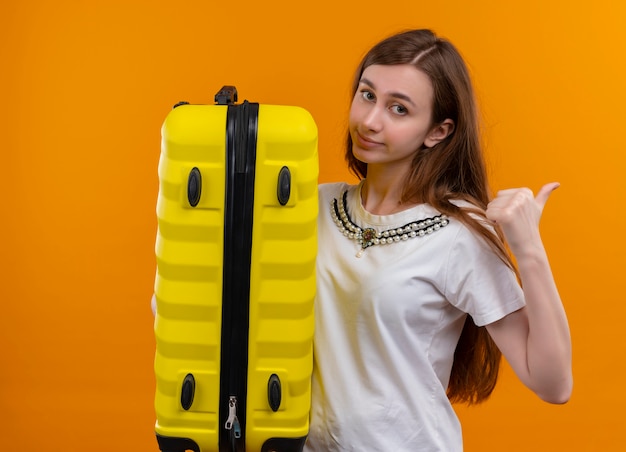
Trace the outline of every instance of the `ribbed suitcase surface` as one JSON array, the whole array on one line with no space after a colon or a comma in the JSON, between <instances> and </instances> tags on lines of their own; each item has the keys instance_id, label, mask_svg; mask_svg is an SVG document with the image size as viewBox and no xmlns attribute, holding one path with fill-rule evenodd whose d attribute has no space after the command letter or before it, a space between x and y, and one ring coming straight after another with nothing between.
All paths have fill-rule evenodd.
<instances>
[{"instance_id":1,"label":"ribbed suitcase surface","mask_svg":"<svg viewBox=\"0 0 626 452\"><path fill-rule=\"evenodd\" d=\"M157 270L155 285L157 312L155 321L156 431L161 451L299 451L308 432L315 282L318 156L316 125L308 112L298 107L250 104L242 105L182 105L173 109L163 123L157 208L158 228L156 244Z\"/></svg>"}]
</instances>

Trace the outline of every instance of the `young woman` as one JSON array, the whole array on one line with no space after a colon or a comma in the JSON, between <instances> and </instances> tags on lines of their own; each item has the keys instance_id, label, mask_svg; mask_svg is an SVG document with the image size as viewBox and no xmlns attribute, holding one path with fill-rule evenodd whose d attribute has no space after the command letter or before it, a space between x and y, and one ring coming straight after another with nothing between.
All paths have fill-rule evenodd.
<instances>
[{"instance_id":1,"label":"young woman","mask_svg":"<svg viewBox=\"0 0 626 452\"><path fill-rule=\"evenodd\" d=\"M527 188L503 190L491 201L482 154L475 102L468 71L459 53L450 43L427 30L414 30L391 36L370 50L356 72L350 113L346 157L350 169L362 180L357 186L340 183L320 185L318 285L311 426L306 451L461 451L462 447L461 428L450 402L478 403L486 399L494 388L502 352L522 382L546 402L566 403L572 387L570 331L538 229L542 209L557 183L546 184L536 196ZM517 269L506 251L505 241L517 261Z\"/></svg>"}]
</instances>

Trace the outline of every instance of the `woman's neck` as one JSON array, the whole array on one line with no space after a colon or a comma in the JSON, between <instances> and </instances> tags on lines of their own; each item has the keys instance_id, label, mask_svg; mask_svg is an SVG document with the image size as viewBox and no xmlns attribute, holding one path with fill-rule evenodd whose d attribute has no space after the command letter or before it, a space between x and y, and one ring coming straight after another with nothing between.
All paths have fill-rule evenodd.
<instances>
[{"instance_id":1,"label":"woman's neck","mask_svg":"<svg viewBox=\"0 0 626 452\"><path fill-rule=\"evenodd\" d=\"M402 198L404 186L405 177L384 177L378 174L370 172L368 167L368 174L361 186L361 202L365 210L376 215L390 215L407 209L414 206L417 203L403 202Z\"/></svg>"}]
</instances>

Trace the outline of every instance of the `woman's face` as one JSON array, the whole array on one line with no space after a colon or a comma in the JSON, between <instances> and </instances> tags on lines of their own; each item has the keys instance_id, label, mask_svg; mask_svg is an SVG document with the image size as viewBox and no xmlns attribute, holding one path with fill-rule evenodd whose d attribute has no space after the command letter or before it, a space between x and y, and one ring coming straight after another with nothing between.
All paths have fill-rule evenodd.
<instances>
[{"instance_id":1,"label":"woman's face","mask_svg":"<svg viewBox=\"0 0 626 452\"><path fill-rule=\"evenodd\" d=\"M351 106L349 120L349 129L353 145L353 153L357 159L369 165L390 165L402 170L408 169L416 151L425 143L428 148L440 140L433 141L432 135L438 127L432 125L433 88L428 75L410 65L371 65L364 70Z\"/></svg>"}]
</instances>

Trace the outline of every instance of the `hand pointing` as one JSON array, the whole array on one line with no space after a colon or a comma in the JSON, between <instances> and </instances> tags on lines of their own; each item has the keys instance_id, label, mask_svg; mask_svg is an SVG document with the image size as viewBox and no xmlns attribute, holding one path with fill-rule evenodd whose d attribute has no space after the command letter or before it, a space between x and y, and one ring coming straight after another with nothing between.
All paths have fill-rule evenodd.
<instances>
[{"instance_id":1,"label":"hand pointing","mask_svg":"<svg viewBox=\"0 0 626 452\"><path fill-rule=\"evenodd\" d=\"M486 213L487 218L500 226L514 255L518 256L531 246L542 246L539 231L539 222L544 208L551 193L561 184L554 182L543 186L535 196L529 188L519 188L502 190L498 192L496 197L489 203Z\"/></svg>"}]
</instances>

